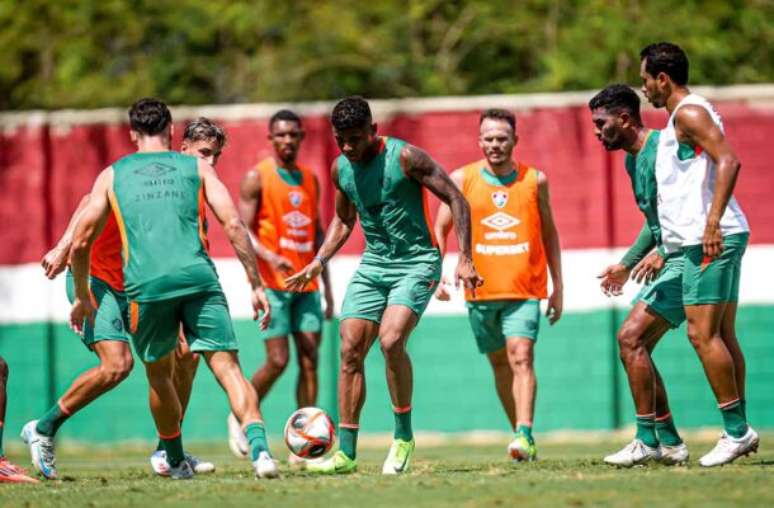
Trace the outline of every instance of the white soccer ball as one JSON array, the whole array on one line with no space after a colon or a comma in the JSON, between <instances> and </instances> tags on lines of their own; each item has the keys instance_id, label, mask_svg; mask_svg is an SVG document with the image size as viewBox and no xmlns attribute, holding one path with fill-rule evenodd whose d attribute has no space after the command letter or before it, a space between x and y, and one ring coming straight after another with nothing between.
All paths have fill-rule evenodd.
<instances>
[{"instance_id":1,"label":"white soccer ball","mask_svg":"<svg viewBox=\"0 0 774 508\"><path fill-rule=\"evenodd\" d=\"M322 409L315 407L305 407L294 412L289 418L285 426L284 435L286 444L291 452L297 456L307 459L321 457L329 451L335 442L335 428L331 419Z\"/></svg>"}]
</instances>

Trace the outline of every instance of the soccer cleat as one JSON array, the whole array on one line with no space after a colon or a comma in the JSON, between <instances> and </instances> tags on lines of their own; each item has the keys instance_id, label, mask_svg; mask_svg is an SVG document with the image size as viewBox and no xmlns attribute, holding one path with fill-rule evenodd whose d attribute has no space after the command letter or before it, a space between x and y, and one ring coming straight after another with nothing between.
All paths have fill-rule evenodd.
<instances>
[{"instance_id":1,"label":"soccer cleat","mask_svg":"<svg viewBox=\"0 0 774 508\"><path fill-rule=\"evenodd\" d=\"M609 455L604 458L605 463L621 467L631 467L646 464L647 462L660 460L660 455L659 448L653 448L646 445L639 439L634 439L631 443L615 454Z\"/></svg>"},{"instance_id":2,"label":"soccer cleat","mask_svg":"<svg viewBox=\"0 0 774 508\"><path fill-rule=\"evenodd\" d=\"M389 475L400 474L405 472L409 469L411 459L415 450L415 440L406 441L399 439L394 439L387 457L383 465L382 474Z\"/></svg>"},{"instance_id":3,"label":"soccer cleat","mask_svg":"<svg viewBox=\"0 0 774 508\"><path fill-rule=\"evenodd\" d=\"M152 454L150 461L153 472L160 476L168 476L170 467L166 458L166 451L162 450L158 450ZM185 459L190 465L192 470L197 474L205 474L215 472L215 465L209 462L203 461L193 455L186 453L185 455Z\"/></svg>"},{"instance_id":4,"label":"soccer cleat","mask_svg":"<svg viewBox=\"0 0 774 508\"><path fill-rule=\"evenodd\" d=\"M345 474L354 473L357 469L357 464L355 460L348 457L345 453L340 450L338 450L329 458L319 462L309 462L306 467L306 470L311 473L318 474Z\"/></svg>"},{"instance_id":5,"label":"soccer cleat","mask_svg":"<svg viewBox=\"0 0 774 508\"><path fill-rule=\"evenodd\" d=\"M187 460L183 460L176 466L168 465L168 477L173 480L185 480L192 479L195 475L195 474L191 466Z\"/></svg>"},{"instance_id":6,"label":"soccer cleat","mask_svg":"<svg viewBox=\"0 0 774 508\"><path fill-rule=\"evenodd\" d=\"M233 413L230 413L227 420L229 439L228 441L229 447L234 455L239 458L243 458L247 457L250 449L248 441L243 431L239 422Z\"/></svg>"},{"instance_id":7,"label":"soccer cleat","mask_svg":"<svg viewBox=\"0 0 774 508\"><path fill-rule=\"evenodd\" d=\"M33 420L24 425L21 434L22 439L29 447L32 462L34 469L40 473L45 479L57 479L57 471L55 465L54 442L53 438L39 434L36 430L37 420Z\"/></svg>"},{"instance_id":8,"label":"soccer cleat","mask_svg":"<svg viewBox=\"0 0 774 508\"><path fill-rule=\"evenodd\" d=\"M4 482L11 483L39 483L39 481L27 475L24 469L8 461L7 457L0 457L0 483Z\"/></svg>"},{"instance_id":9,"label":"soccer cleat","mask_svg":"<svg viewBox=\"0 0 774 508\"><path fill-rule=\"evenodd\" d=\"M713 467L731 463L739 457L748 455L757 452L759 443L759 435L749 426L746 434L740 438L734 438L723 432L716 446L699 460L700 465L706 467Z\"/></svg>"},{"instance_id":10,"label":"soccer cleat","mask_svg":"<svg viewBox=\"0 0 774 508\"><path fill-rule=\"evenodd\" d=\"M276 463L266 450L259 453L258 458L252 463L256 478L261 479L272 479L279 478L279 469Z\"/></svg>"},{"instance_id":11,"label":"soccer cleat","mask_svg":"<svg viewBox=\"0 0 774 508\"><path fill-rule=\"evenodd\" d=\"M508 447L508 452L512 460L516 462L525 461L531 462L537 460L537 455L536 446L534 443L530 443L526 436L518 433Z\"/></svg>"},{"instance_id":12,"label":"soccer cleat","mask_svg":"<svg viewBox=\"0 0 774 508\"><path fill-rule=\"evenodd\" d=\"M665 465L682 465L687 463L689 458L689 452L686 443L682 443L675 446L668 446L661 444L658 450L660 455L659 462Z\"/></svg>"}]
</instances>

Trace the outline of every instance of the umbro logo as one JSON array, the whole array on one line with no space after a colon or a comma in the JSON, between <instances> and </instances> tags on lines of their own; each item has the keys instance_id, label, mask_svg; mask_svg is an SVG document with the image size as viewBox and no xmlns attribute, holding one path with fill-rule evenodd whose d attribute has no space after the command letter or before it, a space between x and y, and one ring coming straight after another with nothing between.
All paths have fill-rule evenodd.
<instances>
[{"instance_id":1,"label":"umbro logo","mask_svg":"<svg viewBox=\"0 0 774 508\"><path fill-rule=\"evenodd\" d=\"M161 163L153 163L135 170L135 174L139 174L144 176L156 178L167 174L172 172L177 169L173 166Z\"/></svg>"},{"instance_id":2,"label":"umbro logo","mask_svg":"<svg viewBox=\"0 0 774 508\"><path fill-rule=\"evenodd\" d=\"M481 224L498 231L502 231L517 226L522 221L503 212L498 212L481 220Z\"/></svg>"},{"instance_id":3,"label":"umbro logo","mask_svg":"<svg viewBox=\"0 0 774 508\"><path fill-rule=\"evenodd\" d=\"M295 210L288 213L283 216L283 221L291 227L297 229L302 228L310 224L311 220L307 215Z\"/></svg>"}]
</instances>

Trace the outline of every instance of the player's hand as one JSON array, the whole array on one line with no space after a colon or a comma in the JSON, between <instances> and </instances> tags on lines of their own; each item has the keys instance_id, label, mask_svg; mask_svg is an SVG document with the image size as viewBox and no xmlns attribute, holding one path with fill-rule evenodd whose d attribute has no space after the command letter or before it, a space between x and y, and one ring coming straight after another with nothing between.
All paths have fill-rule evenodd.
<instances>
[{"instance_id":1,"label":"player's hand","mask_svg":"<svg viewBox=\"0 0 774 508\"><path fill-rule=\"evenodd\" d=\"M66 268L69 256L69 248L64 248L58 245L51 250L41 259L41 264L45 272L46 277L52 280Z\"/></svg>"},{"instance_id":2,"label":"player's hand","mask_svg":"<svg viewBox=\"0 0 774 508\"><path fill-rule=\"evenodd\" d=\"M598 275L598 278L601 279L600 286L604 295L609 297L622 295L623 287L628 279L631 271L622 264L620 262L609 266Z\"/></svg>"},{"instance_id":3,"label":"player's hand","mask_svg":"<svg viewBox=\"0 0 774 508\"><path fill-rule=\"evenodd\" d=\"M436 288L435 296L438 300L443 301L449 301L451 296L449 289L450 288L450 284L447 277L442 277L437 289Z\"/></svg>"},{"instance_id":4,"label":"player's hand","mask_svg":"<svg viewBox=\"0 0 774 508\"><path fill-rule=\"evenodd\" d=\"M271 257L269 259L269 263L273 268L273 269L282 273L288 275L292 274L293 269L293 265L291 261L284 256L272 253Z\"/></svg>"},{"instance_id":5,"label":"player's hand","mask_svg":"<svg viewBox=\"0 0 774 508\"><path fill-rule=\"evenodd\" d=\"M460 255L455 274L455 287L459 288L461 283L465 289L471 290L474 297L475 295L475 289L483 285L484 280L477 272L471 259Z\"/></svg>"},{"instance_id":6,"label":"player's hand","mask_svg":"<svg viewBox=\"0 0 774 508\"><path fill-rule=\"evenodd\" d=\"M315 259L300 271L285 279L286 288L290 291L302 291L306 285L312 281L322 273L323 267L319 260Z\"/></svg>"},{"instance_id":7,"label":"player's hand","mask_svg":"<svg viewBox=\"0 0 774 508\"><path fill-rule=\"evenodd\" d=\"M324 293L325 304L324 319L326 320L330 320L333 318L334 310L334 299L332 291L326 285Z\"/></svg>"},{"instance_id":8,"label":"player's hand","mask_svg":"<svg viewBox=\"0 0 774 508\"><path fill-rule=\"evenodd\" d=\"M93 327L96 313L96 306L90 298L82 299L76 297L73 302L70 315L70 327L77 333L82 336L84 333L85 322L86 323Z\"/></svg>"},{"instance_id":9,"label":"player's hand","mask_svg":"<svg viewBox=\"0 0 774 508\"><path fill-rule=\"evenodd\" d=\"M548 303L546 313L550 325L554 325L561 317L563 310L563 289L554 289L548 299Z\"/></svg>"},{"instance_id":10,"label":"player's hand","mask_svg":"<svg viewBox=\"0 0 774 508\"><path fill-rule=\"evenodd\" d=\"M631 276L632 280L638 283L650 283L656 278L665 264L665 261L659 252L655 251L647 256L634 267Z\"/></svg>"},{"instance_id":11,"label":"player's hand","mask_svg":"<svg viewBox=\"0 0 774 508\"><path fill-rule=\"evenodd\" d=\"M708 221L705 227L702 243L703 243L703 255L711 259L720 255L723 250L723 240L721 230L718 222Z\"/></svg>"},{"instance_id":12,"label":"player's hand","mask_svg":"<svg viewBox=\"0 0 774 508\"><path fill-rule=\"evenodd\" d=\"M253 320L259 320L259 326L261 330L266 330L270 324L271 318L271 307L266 296L263 286L258 286L253 288L251 296L254 313Z\"/></svg>"}]
</instances>

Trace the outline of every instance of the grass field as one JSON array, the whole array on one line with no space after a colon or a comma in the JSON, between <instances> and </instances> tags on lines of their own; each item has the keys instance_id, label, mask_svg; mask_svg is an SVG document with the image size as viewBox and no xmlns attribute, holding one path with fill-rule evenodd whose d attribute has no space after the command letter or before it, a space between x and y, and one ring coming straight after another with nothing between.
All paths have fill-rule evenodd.
<instances>
[{"instance_id":1,"label":"grass field","mask_svg":"<svg viewBox=\"0 0 774 508\"><path fill-rule=\"evenodd\" d=\"M247 462L234 459L222 445L191 445L191 451L217 463L218 472L182 483L150 476L145 448L129 445L113 448L63 449L58 455L58 467L63 480L39 485L0 486L0 506L46 507L105 506L217 506L221 508L236 506L338 506L396 507L433 506L490 507L509 506L630 507L663 506L673 507L774 506L774 451L766 451L766 444L774 435L763 435L762 453L739 461L731 466L709 470L696 466L696 459L713 445L708 441L689 440L693 462L687 467L667 468L659 465L620 471L603 465L601 457L622 444L621 440L563 443L553 439L540 444L541 459L538 463L511 465L505 458L505 444L423 446L420 441L412 473L400 477L384 477L379 474L387 446L368 446L359 453L359 473L344 477L314 477L283 465L283 479L274 481L255 481ZM23 464L27 462L23 449L14 446L11 458ZM276 455L284 458L284 450Z\"/></svg>"}]
</instances>

